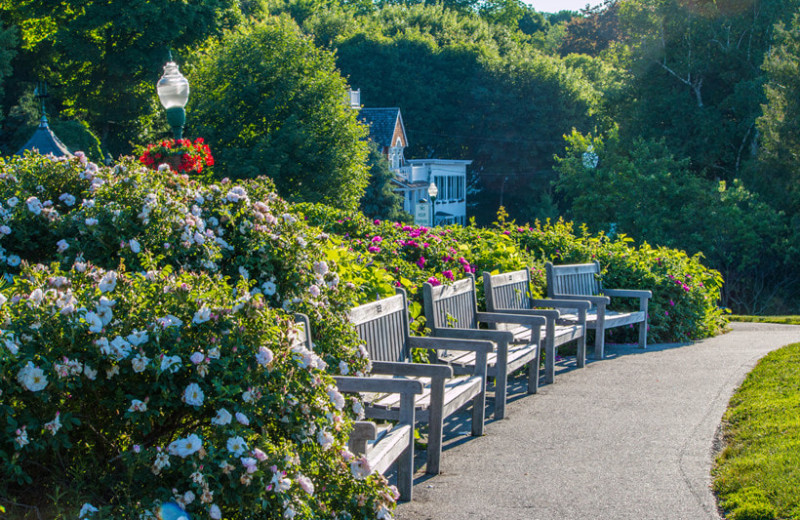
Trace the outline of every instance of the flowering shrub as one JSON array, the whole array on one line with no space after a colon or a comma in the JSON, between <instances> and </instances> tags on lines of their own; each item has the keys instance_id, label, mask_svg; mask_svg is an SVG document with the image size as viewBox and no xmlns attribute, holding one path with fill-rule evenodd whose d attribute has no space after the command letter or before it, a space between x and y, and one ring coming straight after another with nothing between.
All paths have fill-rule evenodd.
<instances>
[{"instance_id":1,"label":"flowering shrub","mask_svg":"<svg viewBox=\"0 0 800 520\"><path fill-rule=\"evenodd\" d=\"M590 235L584 227L579 235L574 233L572 223L559 222L517 227L514 223L502 224L500 228L531 256L533 276L544 288L546 284L544 266L545 261L556 263L583 263L598 260L603 271L603 286L610 288L645 289L652 291L653 296L649 303L649 342L686 341L711 336L720 332L726 323L718 304L723 281L719 272L702 266L700 255L689 257L685 252L664 247L655 248L645 243L637 247L631 245L632 239L622 235L611 239L602 234ZM634 341L634 329L619 328L609 331L614 341ZM638 310L638 301L614 297L614 309Z\"/></svg>"},{"instance_id":2,"label":"flowering shrub","mask_svg":"<svg viewBox=\"0 0 800 520\"><path fill-rule=\"evenodd\" d=\"M377 293L384 296L392 292L389 283L406 288L412 300L412 326L421 333L424 329L420 288L426 280L435 285L464 277L467 272L475 273L480 307L482 303L482 271L503 272L531 267L533 294L546 296L545 262L562 263L579 263L599 260L604 271L604 285L610 288L650 289L654 293L650 302L649 341L684 341L714 335L724 327L725 321L717 305L722 284L720 273L703 267L699 257L688 257L684 252L665 248L654 248L646 244L637 248L630 246L631 239L621 236L611 239L603 235L576 234L571 224L562 222L520 226L500 218L494 229L481 229L473 226L430 229L371 220L322 206L300 205L299 209L312 223L340 236L356 255L356 269L349 266L340 272L343 280L362 285L362 294L372 298ZM615 341L632 341L635 329L612 329ZM388 279L363 276L366 266L386 273ZM621 309L634 302L615 298L614 307ZM368 283L380 279L377 287ZM355 277L352 269L358 270Z\"/></svg>"},{"instance_id":3,"label":"flowering shrub","mask_svg":"<svg viewBox=\"0 0 800 520\"><path fill-rule=\"evenodd\" d=\"M246 504L247 518L276 518L293 512L304 518L389 518L393 500L391 491L379 477L358 480L366 470L354 463L355 473L346 474L348 454L338 449L354 412L328 408L328 383L323 373L358 374L368 369L355 333L342 312L353 299L351 286L339 282L338 263L324 252L336 249L335 240L296 217L267 180L203 185L170 170L147 170L126 159L113 168L97 167L79 153L73 160L56 160L34 155L0 162L0 263L15 282L6 295L7 331L20 357L4 359L0 372L4 402L15 411L0 434L0 461L15 479L0 481L0 496L24 497L25 481L36 481L38 491L62 487L60 475L70 474L69 488L76 491L65 503L77 509L85 499L109 517L127 517L122 511L151 510L154 501L167 501L173 488L201 497L202 485L192 487L181 479L209 465L211 440L217 451L246 444L246 453L235 459L254 479L250 486L228 487L234 473L206 477L214 502L182 499L197 512L216 516L216 504L227 518L237 518L232 504ZM288 361L292 323L285 313L301 311L312 316L315 358L302 354L315 367L307 374ZM242 424L222 438L208 424L221 408L239 409L254 428ZM65 434L74 428L90 439L82 444L67 436L61 445L41 444L43 425L57 420ZM234 342L237 353L248 352L247 363L207 355L222 340ZM291 481L291 490L273 501L269 482L284 470ZM60 376L74 359L99 382ZM150 485L152 466L159 453L166 453L172 466ZM333 449L314 451L310 448L322 430L333 436ZM57 448L63 460L55 471L40 473L42 463ZM175 375L165 376L160 364L161 351L179 367ZM109 363L120 365L120 377L113 385L102 379ZM206 452L181 458L176 447L190 448L200 439ZM249 388L261 390L260 400L248 408L237 396L250 398ZM265 470L253 448L258 446L278 472ZM278 372L258 374L271 355ZM86 423L87 410L96 410L100 422ZM50 274L25 266L53 264ZM137 331L150 337L151 343L139 345ZM131 425L132 418L147 418L139 430ZM113 492L96 483L120 482ZM241 458L259 460L257 465L242 465ZM97 472L108 464L109 480ZM62 384L83 383L65 391ZM225 280L240 280L233 288ZM312 415L324 422L307 422Z\"/></svg>"},{"instance_id":4,"label":"flowering shrub","mask_svg":"<svg viewBox=\"0 0 800 520\"><path fill-rule=\"evenodd\" d=\"M163 164L167 164L174 172L192 174L200 174L205 167L214 165L214 160L209 147L202 138L198 138L193 142L188 139L177 140L173 139L162 141L157 144L151 144L146 147L139 160L142 164L152 169L157 169Z\"/></svg>"},{"instance_id":5,"label":"flowering shrub","mask_svg":"<svg viewBox=\"0 0 800 520\"><path fill-rule=\"evenodd\" d=\"M84 513L97 509L91 518L155 518L160 505L175 501L195 518L386 518L395 499L380 476L370 475L365 463L347 451L345 441L352 410L325 372L325 362L298 342L294 323L284 312L267 307L263 294L250 295L251 283L242 278L232 287L224 277L174 272L168 268L140 273L106 270L80 261L69 272L37 266L24 269L4 298L0 313L4 322L0 354L0 472L0 494L35 503L49 483L60 482L66 474L75 479L65 497L75 510L85 501Z\"/></svg>"}]
</instances>

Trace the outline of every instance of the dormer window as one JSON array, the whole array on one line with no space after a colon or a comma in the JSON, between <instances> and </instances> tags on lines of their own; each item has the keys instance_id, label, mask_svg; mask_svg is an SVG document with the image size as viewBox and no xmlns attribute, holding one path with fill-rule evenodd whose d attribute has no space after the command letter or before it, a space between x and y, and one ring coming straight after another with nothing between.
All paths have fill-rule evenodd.
<instances>
[{"instance_id":1,"label":"dormer window","mask_svg":"<svg viewBox=\"0 0 800 520\"><path fill-rule=\"evenodd\" d=\"M398 170L401 168L403 161L403 148L401 139L398 137L396 141L394 146L390 148L389 157L390 162L392 170Z\"/></svg>"}]
</instances>

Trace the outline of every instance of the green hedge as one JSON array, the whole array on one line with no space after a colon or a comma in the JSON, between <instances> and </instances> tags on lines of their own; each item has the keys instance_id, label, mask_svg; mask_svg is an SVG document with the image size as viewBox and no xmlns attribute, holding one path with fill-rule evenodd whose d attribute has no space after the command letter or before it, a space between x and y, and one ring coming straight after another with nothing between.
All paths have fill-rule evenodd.
<instances>
[{"instance_id":1,"label":"green hedge","mask_svg":"<svg viewBox=\"0 0 800 520\"><path fill-rule=\"evenodd\" d=\"M700 255L690 257L682 251L666 248L654 248L646 244L634 248L631 239L621 235L612 239L604 235L591 235L584 228L577 234L571 223L559 222L520 226L502 219L491 228L453 226L433 229L367 219L363 215L343 212L319 205L302 204L294 207L311 224L320 227L340 239L352 256L349 262L343 262L343 279L358 285L364 300L393 293L393 285L406 289L414 305L415 319L421 311L422 298L420 288L424 282L445 283L451 279L463 278L468 271L475 274L481 301L482 297L482 271L502 272L531 267L533 293L546 295L545 263L580 263L598 260L603 270L603 284L609 288L648 289L654 293L650 303L649 342L687 341L711 336L721 331L726 323L722 310L717 306L723 281L719 273L703 266ZM633 331L615 330L615 341L633 341ZM621 309L634 303L620 299L613 304Z\"/></svg>"}]
</instances>

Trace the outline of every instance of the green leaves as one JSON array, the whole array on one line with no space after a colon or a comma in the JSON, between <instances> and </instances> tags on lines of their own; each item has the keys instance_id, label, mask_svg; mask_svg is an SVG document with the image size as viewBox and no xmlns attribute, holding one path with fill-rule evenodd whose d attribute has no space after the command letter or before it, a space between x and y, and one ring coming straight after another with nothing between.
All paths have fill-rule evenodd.
<instances>
[{"instance_id":1,"label":"green leaves","mask_svg":"<svg viewBox=\"0 0 800 520\"><path fill-rule=\"evenodd\" d=\"M338 207L355 210L367 184L365 129L356 121L356 113L342 101L347 86L337 70L331 53L318 49L301 34L297 26L288 17L270 18L239 31L226 33L220 41L209 43L195 62L190 78L193 93L192 112L197 122L196 131L205 137L217 157L215 171L219 176L237 179L267 175L273 179L280 194L293 201L323 202Z\"/></svg>"}]
</instances>

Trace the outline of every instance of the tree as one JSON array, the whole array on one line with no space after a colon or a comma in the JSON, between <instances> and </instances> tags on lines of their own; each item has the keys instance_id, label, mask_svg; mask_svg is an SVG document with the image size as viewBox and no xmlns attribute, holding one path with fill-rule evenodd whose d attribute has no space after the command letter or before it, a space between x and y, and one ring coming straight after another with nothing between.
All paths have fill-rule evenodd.
<instances>
[{"instance_id":1,"label":"tree","mask_svg":"<svg viewBox=\"0 0 800 520\"><path fill-rule=\"evenodd\" d=\"M791 238L784 214L772 208L741 183L714 182L695 175L688 169L688 160L676 158L666 146L664 140L640 139L630 144L613 131L604 137L593 137L574 132L568 138L567 155L558 159L559 178L556 189L572 217L595 231L624 233L637 241L686 250L690 255L702 252L711 267L720 271L726 281L722 304L746 313L763 312L780 297L792 296L793 285L800 281L792 265Z\"/></svg>"},{"instance_id":2,"label":"tree","mask_svg":"<svg viewBox=\"0 0 800 520\"><path fill-rule=\"evenodd\" d=\"M246 178L267 175L273 179L281 195L295 201L322 202L341 208L356 208L369 179L365 163L368 151L365 140L366 129L357 122L356 112L344 103L348 86L336 69L333 53L316 48L289 17L269 17L253 26L227 33L220 41L211 41L194 62L190 77L194 101L190 118L195 121L194 132L208 141L216 159L215 172L221 177Z\"/></svg>"},{"instance_id":3,"label":"tree","mask_svg":"<svg viewBox=\"0 0 800 520\"><path fill-rule=\"evenodd\" d=\"M556 57L548 57L520 43L519 33L512 34L504 27L490 24L476 15L462 15L439 6L413 6L409 8L385 7L354 26L340 23L339 15L330 23L321 15L307 23L306 29L315 33L315 27L325 27L326 38L336 50L338 65L354 87L361 88L363 105L370 107L400 106L409 140L408 157L459 159L472 159L470 186L480 191L472 191L468 200L476 205L469 209L481 224L491 222L502 199L513 218L523 221L543 216L536 204L549 189L554 154L563 148L563 135L573 127L583 128L588 124L590 107L596 102L593 86ZM331 37L331 30L338 29L343 32Z\"/></svg>"},{"instance_id":4,"label":"tree","mask_svg":"<svg viewBox=\"0 0 800 520\"><path fill-rule=\"evenodd\" d=\"M12 71L11 63L17 52L16 48L18 43L17 32L14 27L10 27L6 28L0 25L0 98L2 98L6 78L9 77ZM3 114L0 110L0 121L3 121Z\"/></svg>"},{"instance_id":5,"label":"tree","mask_svg":"<svg viewBox=\"0 0 800 520\"><path fill-rule=\"evenodd\" d=\"M369 170L369 183L361 200L361 210L367 217L386 220L401 221L411 221L412 217L403 211L403 197L394 191L395 185L393 184L394 174L390 169L386 157L380 152L375 144L370 141L368 162Z\"/></svg>"},{"instance_id":6,"label":"tree","mask_svg":"<svg viewBox=\"0 0 800 520\"><path fill-rule=\"evenodd\" d=\"M761 145L757 178L759 187L792 215L797 215L800 208L800 29L800 14L796 14L788 27L782 24L777 27L775 45L765 59L763 68L769 78L765 85L766 103L762 106L763 114L758 120L758 128L761 133Z\"/></svg>"},{"instance_id":7,"label":"tree","mask_svg":"<svg viewBox=\"0 0 800 520\"><path fill-rule=\"evenodd\" d=\"M626 47L618 49L632 74L627 102L619 104L617 116L622 134L632 141L637 136L652 138L664 137L673 153L690 158L692 171L712 179L732 180L741 176L746 162L752 157L756 135L755 121L763 101L763 74L760 68L764 54L771 44L773 23L787 17L799 3L795 0L784 0L772 2L754 2L739 0L627 0L620 3L619 16Z\"/></svg>"},{"instance_id":8,"label":"tree","mask_svg":"<svg viewBox=\"0 0 800 520\"><path fill-rule=\"evenodd\" d=\"M217 35L225 27L232 27L240 21L236 0L206 0L198 3L173 0L149 0L145 2L110 2L103 0L0 0L4 23L16 26L20 31L21 50L14 63L14 90L9 93L14 101L5 104L7 111L34 80L47 80L64 117L76 117L85 120L99 134L104 145L115 154L130 151L132 141L140 141L143 130L151 132L164 126L161 118L157 123L148 120L161 113L156 101L154 85L166 60L168 50L187 51L211 35Z\"/></svg>"},{"instance_id":9,"label":"tree","mask_svg":"<svg viewBox=\"0 0 800 520\"><path fill-rule=\"evenodd\" d=\"M609 47L611 43L619 38L619 22L618 18L619 4L618 0L605 0L602 4L584 10L581 16L574 17L566 22L566 33L559 49L560 55L565 56L572 53L586 54L596 56L602 51Z\"/></svg>"}]
</instances>

